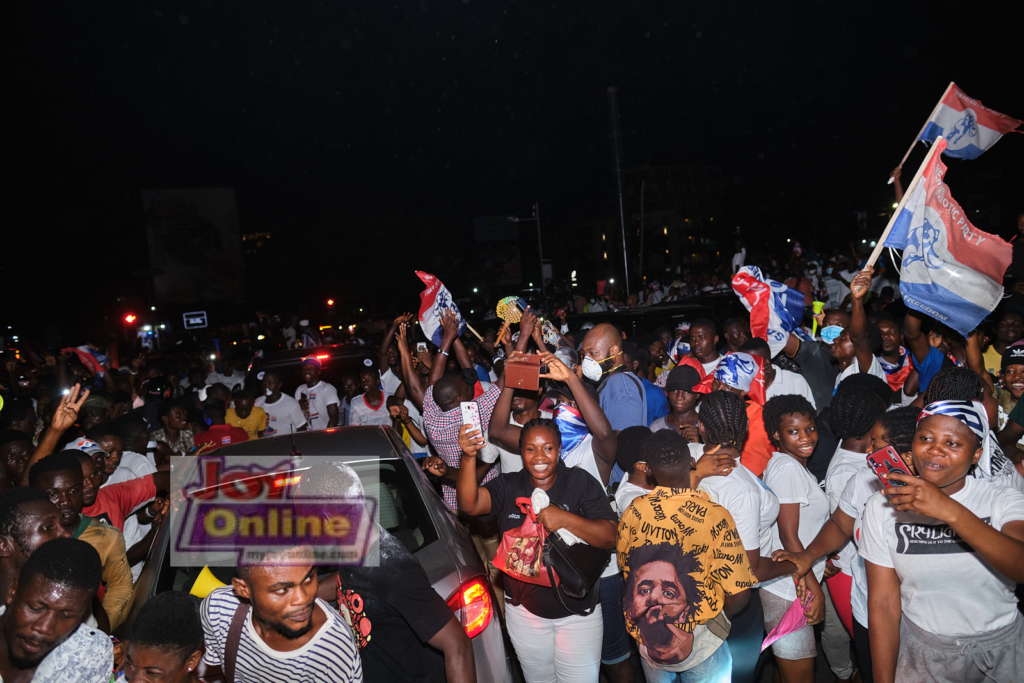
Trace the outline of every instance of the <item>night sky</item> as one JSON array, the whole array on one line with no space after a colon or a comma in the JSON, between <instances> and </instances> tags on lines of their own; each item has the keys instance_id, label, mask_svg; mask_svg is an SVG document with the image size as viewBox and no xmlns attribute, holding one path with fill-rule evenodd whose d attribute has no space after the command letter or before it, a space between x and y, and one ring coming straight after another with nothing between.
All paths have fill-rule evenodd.
<instances>
[{"instance_id":1,"label":"night sky","mask_svg":"<svg viewBox=\"0 0 1024 683\"><path fill-rule=\"evenodd\" d=\"M1006 14L1016 3L931 2L810 5L772 2L554 2L457 0L451 2L237 3L11 3L4 21L5 156L8 168L2 273L7 317L24 326L118 312L113 297L143 290L148 259L139 190L163 187L235 187L242 233L271 230L281 257L261 278L274 283L279 299L250 301L250 309L294 298L296 311L326 291L377 297L382 307L411 308L420 288L411 269L432 270L443 279L473 247L472 216L512 213L527 216L536 191L545 221L545 249L560 258L571 254L574 225L614 213L606 88L618 85L626 164L721 166L728 183L725 222L772 249L789 237L818 238L854 210L885 210L894 199L884 182L950 80L995 110L1024 119L1018 19ZM977 162L948 161L951 191L997 169L1001 177L982 199L1002 205L977 227L1009 235L1019 207L1024 137L1010 133ZM915 167L924 154L921 146L907 164Z\"/></svg>"}]
</instances>

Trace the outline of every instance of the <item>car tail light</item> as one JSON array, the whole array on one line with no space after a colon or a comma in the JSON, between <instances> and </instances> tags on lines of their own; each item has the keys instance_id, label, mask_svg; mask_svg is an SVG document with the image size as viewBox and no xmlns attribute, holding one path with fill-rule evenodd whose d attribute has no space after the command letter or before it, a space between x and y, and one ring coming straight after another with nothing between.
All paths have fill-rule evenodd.
<instances>
[{"instance_id":1,"label":"car tail light","mask_svg":"<svg viewBox=\"0 0 1024 683\"><path fill-rule=\"evenodd\" d=\"M325 353L326 354L316 354L315 357L316 359L321 361L326 360L330 358L330 355Z\"/></svg>"},{"instance_id":2,"label":"car tail light","mask_svg":"<svg viewBox=\"0 0 1024 683\"><path fill-rule=\"evenodd\" d=\"M477 577L462 584L456 592L448 598L447 604L451 608L462 625L467 637L472 638L485 630L491 621L494 609L489 585L484 577Z\"/></svg>"}]
</instances>

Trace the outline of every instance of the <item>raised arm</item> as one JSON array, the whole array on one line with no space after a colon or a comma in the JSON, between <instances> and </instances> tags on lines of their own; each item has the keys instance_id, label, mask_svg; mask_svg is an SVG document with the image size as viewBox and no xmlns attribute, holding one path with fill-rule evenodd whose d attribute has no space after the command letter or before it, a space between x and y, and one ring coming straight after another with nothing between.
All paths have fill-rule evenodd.
<instances>
[{"instance_id":1,"label":"raised arm","mask_svg":"<svg viewBox=\"0 0 1024 683\"><path fill-rule=\"evenodd\" d=\"M510 424L511 407L515 389L504 386L493 410L488 430L488 435L491 442L496 443L505 449L514 453L519 453L519 439L521 432L521 426Z\"/></svg>"},{"instance_id":2,"label":"raised arm","mask_svg":"<svg viewBox=\"0 0 1024 683\"><path fill-rule=\"evenodd\" d=\"M852 301L851 322L849 334L854 347L860 372L868 372L874 360L868 334L868 324L864 303L864 299L870 290L872 268L869 266L856 276L851 283L851 295Z\"/></svg>"},{"instance_id":3,"label":"raised arm","mask_svg":"<svg viewBox=\"0 0 1024 683\"><path fill-rule=\"evenodd\" d=\"M395 336L397 330L400 325L407 323L412 319L413 314L407 312L397 317L393 322L386 334L381 344L379 351L378 364L382 372L387 369L386 362L387 353Z\"/></svg>"},{"instance_id":4,"label":"raised arm","mask_svg":"<svg viewBox=\"0 0 1024 683\"><path fill-rule=\"evenodd\" d=\"M601 408L598 402L593 399L573 372L568 368L552 353L546 352L542 355L542 360L548 367L548 373L540 377L565 382L570 390L586 425L593 438L592 445L596 463L603 482L607 483L614 465L617 446L617 437L606 415Z\"/></svg>"},{"instance_id":5,"label":"raised arm","mask_svg":"<svg viewBox=\"0 0 1024 683\"><path fill-rule=\"evenodd\" d=\"M456 338L453 343L453 347L456 357L458 363L461 368L475 370L472 362L465 347L460 339Z\"/></svg>"},{"instance_id":6,"label":"raised arm","mask_svg":"<svg viewBox=\"0 0 1024 683\"><path fill-rule=\"evenodd\" d=\"M457 316L447 311L441 315L441 322L443 330L443 336L439 353L435 356L428 385L433 386L444 374L450 349L458 336Z\"/></svg>"},{"instance_id":7,"label":"raised arm","mask_svg":"<svg viewBox=\"0 0 1024 683\"><path fill-rule=\"evenodd\" d=\"M399 329L397 344L403 376L403 386L408 397L418 409L422 411L423 400L425 391L419 373L414 371L407 339L407 323L401 323Z\"/></svg>"},{"instance_id":8,"label":"raised arm","mask_svg":"<svg viewBox=\"0 0 1024 683\"><path fill-rule=\"evenodd\" d=\"M902 172L902 167L898 165L890 174L890 178L894 181L895 197L897 203L901 201L904 194L904 190L900 180Z\"/></svg>"},{"instance_id":9,"label":"raised arm","mask_svg":"<svg viewBox=\"0 0 1024 683\"><path fill-rule=\"evenodd\" d=\"M908 311L904 319L903 334L908 346L914 357L914 360L918 363L923 363L929 354L931 346L929 342L928 337L922 330L922 320L919 314L911 311Z\"/></svg>"},{"instance_id":10,"label":"raised arm","mask_svg":"<svg viewBox=\"0 0 1024 683\"><path fill-rule=\"evenodd\" d=\"M986 370L980 344L978 331L974 330L968 337L966 346L968 367L981 378L985 388L983 403L987 413L990 425L998 425L998 403L995 397L995 387L992 375Z\"/></svg>"},{"instance_id":11,"label":"raised arm","mask_svg":"<svg viewBox=\"0 0 1024 683\"><path fill-rule=\"evenodd\" d=\"M62 397L49 426L44 432L35 451L26 465L20 485L24 486L28 485L30 471L33 465L43 458L52 453L64 432L75 424L80 410L90 393L88 389L79 395L80 385L76 384L68 393Z\"/></svg>"},{"instance_id":12,"label":"raised arm","mask_svg":"<svg viewBox=\"0 0 1024 683\"><path fill-rule=\"evenodd\" d=\"M459 509L471 515L478 516L488 514L491 510L491 501L490 492L484 487L478 485L476 470L477 454L485 445L482 435L471 425L466 424L460 428L459 443L462 453L458 477L456 483L456 492Z\"/></svg>"}]
</instances>

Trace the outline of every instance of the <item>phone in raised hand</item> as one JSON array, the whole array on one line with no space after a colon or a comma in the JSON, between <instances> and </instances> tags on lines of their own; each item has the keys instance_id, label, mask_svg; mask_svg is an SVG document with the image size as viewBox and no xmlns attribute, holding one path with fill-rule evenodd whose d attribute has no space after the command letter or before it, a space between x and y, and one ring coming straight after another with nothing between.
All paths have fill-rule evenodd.
<instances>
[{"instance_id":1,"label":"phone in raised hand","mask_svg":"<svg viewBox=\"0 0 1024 683\"><path fill-rule=\"evenodd\" d=\"M469 424L479 431L479 435L483 437L482 425L480 416L478 403L470 401L471 402L461 402L460 406L463 424Z\"/></svg>"},{"instance_id":2,"label":"phone in raised hand","mask_svg":"<svg viewBox=\"0 0 1024 683\"><path fill-rule=\"evenodd\" d=\"M887 479L882 476L893 472L897 472L909 476L914 476L910 468L896 450L890 445L866 456L868 463L879 477L886 488L891 488L906 485L902 482Z\"/></svg>"},{"instance_id":3,"label":"phone in raised hand","mask_svg":"<svg viewBox=\"0 0 1024 683\"><path fill-rule=\"evenodd\" d=\"M425 342L418 342L416 345L417 353L422 353L427 351L427 346Z\"/></svg>"}]
</instances>

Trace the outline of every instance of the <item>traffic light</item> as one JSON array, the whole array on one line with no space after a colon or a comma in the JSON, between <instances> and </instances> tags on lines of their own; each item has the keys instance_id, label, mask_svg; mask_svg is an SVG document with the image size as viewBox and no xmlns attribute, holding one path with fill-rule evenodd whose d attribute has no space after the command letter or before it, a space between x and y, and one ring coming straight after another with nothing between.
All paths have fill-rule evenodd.
<instances>
[{"instance_id":1,"label":"traffic light","mask_svg":"<svg viewBox=\"0 0 1024 683\"><path fill-rule=\"evenodd\" d=\"M135 322L137 318L134 314L129 313L125 317L125 322L129 324L131 324Z\"/></svg>"},{"instance_id":2,"label":"traffic light","mask_svg":"<svg viewBox=\"0 0 1024 683\"><path fill-rule=\"evenodd\" d=\"M327 301L327 305L331 307L333 307L335 302L334 301L333 299L328 299Z\"/></svg>"}]
</instances>

